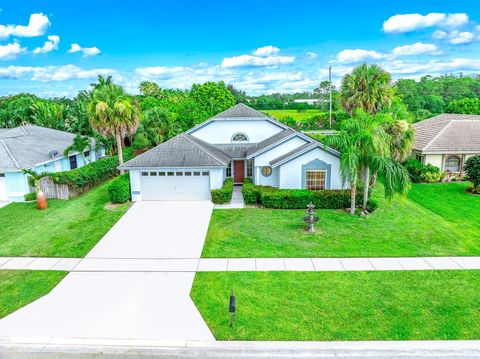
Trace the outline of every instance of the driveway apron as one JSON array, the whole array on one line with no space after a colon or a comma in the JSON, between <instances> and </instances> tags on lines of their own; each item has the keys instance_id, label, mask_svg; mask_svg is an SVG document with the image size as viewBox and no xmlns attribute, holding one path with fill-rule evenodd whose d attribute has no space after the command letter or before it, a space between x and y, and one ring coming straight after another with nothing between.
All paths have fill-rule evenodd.
<instances>
[{"instance_id":1,"label":"driveway apron","mask_svg":"<svg viewBox=\"0 0 480 359\"><path fill-rule=\"evenodd\" d=\"M49 294L11 314L0 321L0 338L23 338L37 341L46 338L169 340L173 341L194 340L215 340L189 296L195 272L167 272L117 271L106 267L100 271L78 272L71 273ZM190 202L137 202L90 252L86 258L151 259L184 258L199 260L213 206L209 201Z\"/></svg>"}]
</instances>

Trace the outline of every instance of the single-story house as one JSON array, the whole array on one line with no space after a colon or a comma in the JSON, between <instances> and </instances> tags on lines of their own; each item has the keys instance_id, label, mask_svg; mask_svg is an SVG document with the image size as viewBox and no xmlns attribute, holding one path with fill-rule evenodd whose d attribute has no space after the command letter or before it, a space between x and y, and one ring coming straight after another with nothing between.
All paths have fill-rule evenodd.
<instances>
[{"instance_id":1,"label":"single-story house","mask_svg":"<svg viewBox=\"0 0 480 359\"><path fill-rule=\"evenodd\" d=\"M265 185L288 189L305 189L314 190L342 188L339 153L317 141L243 104L238 104L223 112L125 163L121 168L130 171L132 197L133 201L150 200L197 200L210 199L210 190L221 188L225 179L232 176L235 184L242 184L245 177L251 177L256 185Z\"/></svg>"},{"instance_id":2,"label":"single-story house","mask_svg":"<svg viewBox=\"0 0 480 359\"><path fill-rule=\"evenodd\" d=\"M431 164L439 168L442 172L457 173L462 173L465 162L469 157L480 154L480 115L454 114L442 114L414 124L415 136L415 142L412 156L425 164Z\"/></svg>"},{"instance_id":3,"label":"single-story house","mask_svg":"<svg viewBox=\"0 0 480 359\"><path fill-rule=\"evenodd\" d=\"M28 176L21 171L31 169L37 172L56 172L70 170L85 165L82 156L79 152L71 152L67 158L62 153L72 144L75 134L33 125L27 125L14 128L0 128L0 201L23 201L26 194L35 190L29 187ZM96 151L86 151L84 154L88 163L96 160L104 155L104 149ZM94 143L92 139L92 148Z\"/></svg>"}]
</instances>

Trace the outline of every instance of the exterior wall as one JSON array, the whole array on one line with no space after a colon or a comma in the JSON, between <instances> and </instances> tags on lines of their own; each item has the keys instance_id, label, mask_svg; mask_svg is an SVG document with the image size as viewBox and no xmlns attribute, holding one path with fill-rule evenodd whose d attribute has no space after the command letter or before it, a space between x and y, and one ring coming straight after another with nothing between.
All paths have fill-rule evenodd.
<instances>
[{"instance_id":1,"label":"exterior wall","mask_svg":"<svg viewBox=\"0 0 480 359\"><path fill-rule=\"evenodd\" d=\"M327 176L327 185L329 182L329 189L343 189L340 171L340 159L327 152L317 148L298 157L280 166L279 179L279 187L289 189L304 189L305 186L304 181L304 173L307 168L305 166L309 164L313 164L321 162L330 167L329 168L329 176Z\"/></svg>"},{"instance_id":2,"label":"exterior wall","mask_svg":"<svg viewBox=\"0 0 480 359\"><path fill-rule=\"evenodd\" d=\"M231 143L232 136L237 133L243 133L247 135L250 143L257 143L282 131L282 128L266 120L220 120L214 121L190 133L192 135L209 143L216 144L224 144Z\"/></svg>"},{"instance_id":3,"label":"exterior wall","mask_svg":"<svg viewBox=\"0 0 480 359\"><path fill-rule=\"evenodd\" d=\"M437 167L441 170L443 171L443 155L439 154L441 155L434 154L436 155L429 154L425 154L427 155L424 155L424 164L432 164L432 165Z\"/></svg>"},{"instance_id":4,"label":"exterior wall","mask_svg":"<svg viewBox=\"0 0 480 359\"><path fill-rule=\"evenodd\" d=\"M280 144L272 148L268 151L261 154L255 157L255 165L261 167L265 166L269 166L270 161L303 145L308 141L296 136L287 141Z\"/></svg>"},{"instance_id":5,"label":"exterior wall","mask_svg":"<svg viewBox=\"0 0 480 359\"><path fill-rule=\"evenodd\" d=\"M261 167L255 167L254 172L255 174L254 179L254 183L257 185L270 186L279 187L279 172L280 174L279 168L273 168L270 176L266 177L261 173Z\"/></svg>"},{"instance_id":6,"label":"exterior wall","mask_svg":"<svg viewBox=\"0 0 480 359\"><path fill-rule=\"evenodd\" d=\"M141 172L146 171L174 171L210 171L210 189L217 189L222 187L225 179L225 170L222 168L153 168L147 169L148 168L140 170L129 170L131 186L132 201L134 202L142 200L141 190Z\"/></svg>"},{"instance_id":7,"label":"exterior wall","mask_svg":"<svg viewBox=\"0 0 480 359\"><path fill-rule=\"evenodd\" d=\"M19 202L24 201L24 195L30 192L27 179L25 175L21 172L7 172L5 174L6 188L7 192L8 200L14 202Z\"/></svg>"}]
</instances>

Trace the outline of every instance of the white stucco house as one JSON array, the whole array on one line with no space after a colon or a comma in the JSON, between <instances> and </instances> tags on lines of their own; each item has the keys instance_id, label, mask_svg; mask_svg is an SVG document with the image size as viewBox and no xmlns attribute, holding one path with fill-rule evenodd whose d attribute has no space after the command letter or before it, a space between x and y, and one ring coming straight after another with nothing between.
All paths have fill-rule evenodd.
<instances>
[{"instance_id":1,"label":"white stucco house","mask_svg":"<svg viewBox=\"0 0 480 359\"><path fill-rule=\"evenodd\" d=\"M21 171L32 169L37 172L56 172L70 170L84 165L82 155L77 152L71 152L67 158L63 154L64 150L72 144L75 134L32 125L27 125L14 128L0 128L0 201L18 202L24 200L24 195L33 191L28 182L28 176ZM88 162L92 162L105 155L104 150L86 151L84 154Z\"/></svg>"},{"instance_id":2,"label":"white stucco house","mask_svg":"<svg viewBox=\"0 0 480 359\"><path fill-rule=\"evenodd\" d=\"M480 115L455 114L443 114L418 122L414 124L415 136L414 148L412 154L413 157L425 164L431 164L437 167L443 172L448 172L453 174L462 173L465 162L469 157L480 154Z\"/></svg>"},{"instance_id":3,"label":"white stucco house","mask_svg":"<svg viewBox=\"0 0 480 359\"><path fill-rule=\"evenodd\" d=\"M210 199L210 190L221 188L225 179L232 176L235 184L242 184L245 177L251 177L255 184L272 186L288 189L341 189L340 164L338 152L303 134L243 104L238 104L187 131L128 161L120 167L130 171L132 197L132 201L153 200L199 200Z\"/></svg>"}]
</instances>

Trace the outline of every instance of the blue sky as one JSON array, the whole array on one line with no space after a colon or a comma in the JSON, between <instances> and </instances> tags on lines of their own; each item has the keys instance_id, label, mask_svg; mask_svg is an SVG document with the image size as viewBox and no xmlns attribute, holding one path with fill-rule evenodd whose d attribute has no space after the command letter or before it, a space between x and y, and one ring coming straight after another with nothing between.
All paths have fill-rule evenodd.
<instances>
[{"instance_id":1,"label":"blue sky","mask_svg":"<svg viewBox=\"0 0 480 359\"><path fill-rule=\"evenodd\" d=\"M238 2L216 1L153 1L137 0L128 6L112 0L71 2L59 0L0 1L0 95L33 92L41 96L72 96L93 82L97 74L110 74L131 93L138 93L138 84L146 79L158 82L163 87L189 88L193 82L216 81L223 80L251 94L310 90L328 77L328 67L332 65L333 77L336 83L357 64L364 62L381 64L396 78L418 78L425 74L466 73L480 73L480 0L331 1L246 1Z\"/></svg>"}]
</instances>

